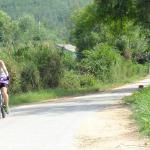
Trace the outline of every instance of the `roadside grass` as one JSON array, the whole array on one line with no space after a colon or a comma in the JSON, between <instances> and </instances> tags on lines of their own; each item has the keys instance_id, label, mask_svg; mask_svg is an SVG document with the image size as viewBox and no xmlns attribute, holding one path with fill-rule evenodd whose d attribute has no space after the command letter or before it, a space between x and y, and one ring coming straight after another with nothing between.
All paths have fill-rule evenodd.
<instances>
[{"instance_id":1,"label":"roadside grass","mask_svg":"<svg viewBox=\"0 0 150 150\"><path fill-rule=\"evenodd\" d=\"M142 134L150 136L150 87L146 88L144 88L144 89L135 93L131 96L124 99L126 104L127 104L131 105L134 112L134 116L140 128L140 131Z\"/></svg>"},{"instance_id":2,"label":"roadside grass","mask_svg":"<svg viewBox=\"0 0 150 150\"><path fill-rule=\"evenodd\" d=\"M97 87L92 87L94 88L85 89L87 88L81 89L63 89L59 88L53 89L41 90L32 92L24 93L12 96L11 94L10 99L10 105L18 105L22 104L31 103L49 100L53 100L57 98L68 96L74 95L88 93L88 92L92 92L96 91L95 92L99 90Z\"/></svg>"},{"instance_id":3,"label":"roadside grass","mask_svg":"<svg viewBox=\"0 0 150 150\"><path fill-rule=\"evenodd\" d=\"M10 105L13 106L24 104L38 102L50 100L53 100L57 98L62 98L68 96L74 96L86 94L97 92L107 89L110 87L110 84L104 85L106 84L97 84L96 86L88 88L69 89L56 88L54 89L48 89L36 91L34 91L26 93L22 93L14 95L10 95Z\"/></svg>"},{"instance_id":4,"label":"roadside grass","mask_svg":"<svg viewBox=\"0 0 150 150\"><path fill-rule=\"evenodd\" d=\"M31 103L41 102L42 101L53 100L57 98L60 98L68 96L74 96L86 94L102 91L106 90L119 86L123 84L128 83L141 79L144 75L142 77L136 76L132 77L132 78L116 82L117 83L98 83L93 87L86 88L70 89L64 89L60 88L50 89L35 91L30 92L26 93L21 93L14 95L10 95L10 105L13 106L24 104Z\"/></svg>"}]
</instances>

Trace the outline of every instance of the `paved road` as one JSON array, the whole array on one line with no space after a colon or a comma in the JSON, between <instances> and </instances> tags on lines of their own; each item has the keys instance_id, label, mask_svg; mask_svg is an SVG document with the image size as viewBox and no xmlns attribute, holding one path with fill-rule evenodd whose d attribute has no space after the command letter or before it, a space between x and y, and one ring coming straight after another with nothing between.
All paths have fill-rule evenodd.
<instances>
[{"instance_id":1,"label":"paved road","mask_svg":"<svg viewBox=\"0 0 150 150\"><path fill-rule=\"evenodd\" d=\"M113 105L117 105L119 100L123 97L130 95L133 91L137 90L139 84L143 84L147 86L150 85L150 77L149 77L139 83L135 84L126 85L122 87L114 89L108 92L100 93L78 97L71 98L64 102L54 103L54 102L38 104L34 105L29 105L13 108L11 110L11 115L5 119L0 119L0 150L73 150L74 140L77 132L79 128L82 121L88 117L93 113L97 111L102 111Z\"/></svg>"}]
</instances>

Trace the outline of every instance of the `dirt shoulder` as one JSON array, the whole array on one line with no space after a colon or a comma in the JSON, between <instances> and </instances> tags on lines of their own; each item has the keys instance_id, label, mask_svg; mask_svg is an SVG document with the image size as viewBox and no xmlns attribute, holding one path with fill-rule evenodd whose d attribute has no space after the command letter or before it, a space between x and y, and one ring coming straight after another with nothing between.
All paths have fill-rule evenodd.
<instances>
[{"instance_id":1,"label":"dirt shoulder","mask_svg":"<svg viewBox=\"0 0 150 150\"><path fill-rule=\"evenodd\" d=\"M82 150L150 150L150 138L148 138L144 137L139 134L138 129L132 117L132 113L130 109L120 102L115 103L117 104L100 112L95 113L89 118L83 122L79 132L76 138L76 140L75 144L77 148L77 149Z\"/></svg>"}]
</instances>

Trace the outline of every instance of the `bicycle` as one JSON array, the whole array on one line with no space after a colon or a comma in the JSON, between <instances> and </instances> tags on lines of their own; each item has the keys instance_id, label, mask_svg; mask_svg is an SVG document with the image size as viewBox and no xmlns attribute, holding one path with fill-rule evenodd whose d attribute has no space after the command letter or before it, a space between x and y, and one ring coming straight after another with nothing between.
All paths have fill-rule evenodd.
<instances>
[{"instance_id":1,"label":"bicycle","mask_svg":"<svg viewBox=\"0 0 150 150\"><path fill-rule=\"evenodd\" d=\"M2 118L5 118L6 117L6 113L4 107L4 102L1 90L0 91L0 109Z\"/></svg>"}]
</instances>

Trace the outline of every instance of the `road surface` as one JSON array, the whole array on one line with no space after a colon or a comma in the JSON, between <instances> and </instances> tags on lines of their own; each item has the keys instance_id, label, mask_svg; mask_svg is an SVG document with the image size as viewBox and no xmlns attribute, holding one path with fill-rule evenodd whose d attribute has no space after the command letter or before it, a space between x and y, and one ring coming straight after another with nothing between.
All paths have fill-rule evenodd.
<instances>
[{"instance_id":1,"label":"road surface","mask_svg":"<svg viewBox=\"0 0 150 150\"><path fill-rule=\"evenodd\" d=\"M118 105L118 101L120 101L124 96L128 96L132 94L137 89L139 84L142 84L146 86L150 85L150 76L142 81L135 84L126 85L119 88L114 89L110 91L78 97L70 98L61 102L53 102L45 103L30 105L26 105L12 108L10 116L5 119L0 119L0 150L75 150L74 141L75 143L76 134L78 131L82 122L92 115L93 113L97 112L102 111L112 106Z\"/></svg>"}]
</instances>

